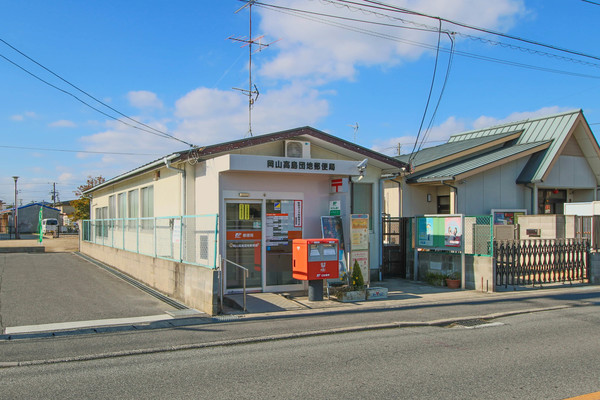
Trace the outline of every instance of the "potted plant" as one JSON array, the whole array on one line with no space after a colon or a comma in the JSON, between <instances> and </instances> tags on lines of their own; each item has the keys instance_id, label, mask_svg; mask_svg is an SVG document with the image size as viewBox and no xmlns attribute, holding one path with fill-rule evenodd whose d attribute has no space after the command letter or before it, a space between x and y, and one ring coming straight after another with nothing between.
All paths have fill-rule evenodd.
<instances>
[{"instance_id":1,"label":"potted plant","mask_svg":"<svg viewBox=\"0 0 600 400\"><path fill-rule=\"evenodd\" d=\"M448 288L455 289L459 289L461 286L461 276L460 272L455 271L449 274L448 274L445 280L446 280L446 284Z\"/></svg>"},{"instance_id":2,"label":"potted plant","mask_svg":"<svg viewBox=\"0 0 600 400\"><path fill-rule=\"evenodd\" d=\"M335 297L338 301L345 302L364 301L366 298L366 292L363 278L361 269L357 261L355 261L350 279L349 285L338 288L336 288L334 293Z\"/></svg>"}]
</instances>

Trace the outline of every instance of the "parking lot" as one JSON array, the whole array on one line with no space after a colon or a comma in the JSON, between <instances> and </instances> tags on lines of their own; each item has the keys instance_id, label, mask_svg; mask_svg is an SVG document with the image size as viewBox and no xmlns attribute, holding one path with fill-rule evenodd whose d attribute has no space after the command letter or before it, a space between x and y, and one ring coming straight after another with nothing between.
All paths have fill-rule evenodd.
<instances>
[{"instance_id":1,"label":"parking lot","mask_svg":"<svg viewBox=\"0 0 600 400\"><path fill-rule=\"evenodd\" d=\"M78 244L77 237L44 240L45 253L0 253L0 332L4 332L7 327L14 327L80 321L127 318L164 315L168 319L166 312L176 311L173 307L146 293L72 252L77 250ZM16 251L21 246L40 246L34 241L22 240L20 241L0 241L0 246L5 250L12 245Z\"/></svg>"}]
</instances>

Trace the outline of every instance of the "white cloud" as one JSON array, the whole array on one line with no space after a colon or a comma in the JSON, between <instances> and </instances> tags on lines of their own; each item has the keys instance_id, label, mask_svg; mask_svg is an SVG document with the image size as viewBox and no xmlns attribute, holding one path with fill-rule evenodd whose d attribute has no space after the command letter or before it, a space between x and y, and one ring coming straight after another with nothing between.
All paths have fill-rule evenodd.
<instances>
[{"instance_id":1,"label":"white cloud","mask_svg":"<svg viewBox=\"0 0 600 400\"><path fill-rule=\"evenodd\" d=\"M248 133L248 113L247 98L240 94L232 91L223 91L215 89L199 88L187 94L176 102L176 115L181 118L176 131L180 137L197 145L212 144L242 138ZM298 126L311 125L328 114L329 106L327 101L321 98L319 92L305 85L299 84L292 84L276 90L268 91L260 95L252 110L252 129L254 134L263 134Z\"/></svg>"},{"instance_id":2,"label":"white cloud","mask_svg":"<svg viewBox=\"0 0 600 400\"><path fill-rule=\"evenodd\" d=\"M497 125L513 122L542 117L569 111L573 108L554 106L546 107L534 111L515 112L504 118L498 118L487 116L481 116L473 122L473 129L482 129Z\"/></svg>"},{"instance_id":3,"label":"white cloud","mask_svg":"<svg viewBox=\"0 0 600 400\"><path fill-rule=\"evenodd\" d=\"M139 109L146 109L150 108L161 109L163 108L163 104L155 93L148 91L132 91L128 92L127 97L131 105Z\"/></svg>"},{"instance_id":4,"label":"white cloud","mask_svg":"<svg viewBox=\"0 0 600 400\"><path fill-rule=\"evenodd\" d=\"M11 120L21 122L21 121L25 121L27 119L33 119L37 118L37 114L35 112L29 111L27 112L22 113L24 114L19 114L11 116Z\"/></svg>"},{"instance_id":5,"label":"white cloud","mask_svg":"<svg viewBox=\"0 0 600 400\"><path fill-rule=\"evenodd\" d=\"M449 118L440 125L433 127L428 134L422 147L424 148L439 145L445 143L451 135L461 133L466 131L484 129L503 124L548 116L572 110L572 108L568 108L556 106L548 106L533 111L519 112L515 112L503 118L499 118L488 116L481 116L472 121L460 120L453 116ZM388 155L397 155L398 144L401 143L401 154L407 154L411 152L414 146L416 135L406 135L399 137L391 138L384 141L376 141L372 149Z\"/></svg>"},{"instance_id":6,"label":"white cloud","mask_svg":"<svg viewBox=\"0 0 600 400\"><path fill-rule=\"evenodd\" d=\"M261 16L260 31L270 37L283 39L269 49L269 53L278 51L275 57L261 66L258 73L273 79L286 79L309 78L325 81L340 79L353 79L359 66L394 65L419 58L427 49L422 46L433 46L437 39L437 33L322 18L317 18L328 23L315 22L315 16L304 18L258 7ZM461 22L495 30L506 29L512 25L517 17L524 15L525 8L522 0L498 0L491 2L476 0L388 0L386 3ZM281 0L276 4L288 7L351 18L415 28L415 24L403 24L399 21L359 11L354 8L335 6L326 2L307 2L303 0ZM400 13L386 12L387 15L437 28L437 21ZM446 23L443 28L455 30L460 28ZM350 25L351 29L343 29L332 24ZM378 11L367 7L361 7L368 10Z\"/></svg>"},{"instance_id":7,"label":"white cloud","mask_svg":"<svg viewBox=\"0 0 600 400\"><path fill-rule=\"evenodd\" d=\"M58 120L49 124L50 127L57 127L62 128L60 127L70 128L78 126L73 121L67 120Z\"/></svg>"},{"instance_id":8,"label":"white cloud","mask_svg":"<svg viewBox=\"0 0 600 400\"><path fill-rule=\"evenodd\" d=\"M452 134L460 133L465 130L466 126L465 122L458 120L454 117L450 117L440 125L433 127L426 135L424 142L421 147L421 140L423 140L423 136L420 137L417 145L417 149L420 147L424 148L439 145L445 143ZM401 154L407 154L411 152L415 146L416 135L407 135L400 137L392 138L382 142L376 142L372 149L388 155L398 155L398 144L400 144Z\"/></svg>"}]
</instances>

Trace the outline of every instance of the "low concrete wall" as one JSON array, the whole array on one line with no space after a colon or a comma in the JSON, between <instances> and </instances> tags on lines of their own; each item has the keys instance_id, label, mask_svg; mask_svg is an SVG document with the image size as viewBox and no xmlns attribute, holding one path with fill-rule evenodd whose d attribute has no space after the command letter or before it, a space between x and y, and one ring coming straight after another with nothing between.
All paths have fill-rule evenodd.
<instances>
[{"instance_id":1,"label":"low concrete wall","mask_svg":"<svg viewBox=\"0 0 600 400\"><path fill-rule=\"evenodd\" d=\"M216 315L218 311L218 271L203 267L180 263L138 254L122 250L80 241L80 248L81 252L118 270L169 296L182 302L188 306L211 315Z\"/></svg>"},{"instance_id":2,"label":"low concrete wall","mask_svg":"<svg viewBox=\"0 0 600 400\"><path fill-rule=\"evenodd\" d=\"M493 261L492 257L479 256L473 255L465 255L465 288L468 289L489 292L495 291L493 266ZM418 252L418 279L424 281L426 274L430 271L445 274L449 274L455 271L461 272L461 254L438 252Z\"/></svg>"}]
</instances>

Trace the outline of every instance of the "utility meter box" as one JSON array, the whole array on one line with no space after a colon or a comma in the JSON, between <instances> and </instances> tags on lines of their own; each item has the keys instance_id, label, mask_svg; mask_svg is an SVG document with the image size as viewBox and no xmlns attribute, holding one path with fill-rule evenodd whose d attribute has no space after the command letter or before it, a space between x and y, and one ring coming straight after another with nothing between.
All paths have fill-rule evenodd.
<instances>
[{"instance_id":1,"label":"utility meter box","mask_svg":"<svg viewBox=\"0 0 600 400\"><path fill-rule=\"evenodd\" d=\"M339 277L339 244L338 239L293 239L293 278L300 280L311 280L334 279Z\"/></svg>"}]
</instances>

